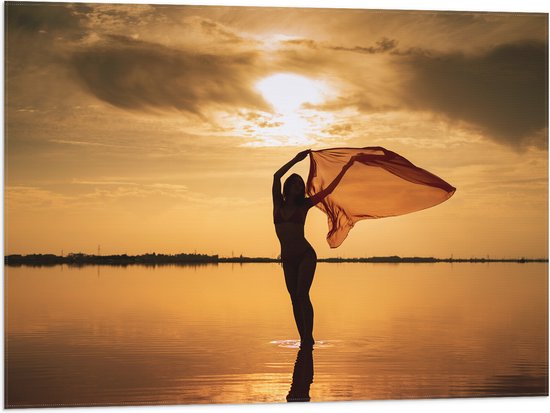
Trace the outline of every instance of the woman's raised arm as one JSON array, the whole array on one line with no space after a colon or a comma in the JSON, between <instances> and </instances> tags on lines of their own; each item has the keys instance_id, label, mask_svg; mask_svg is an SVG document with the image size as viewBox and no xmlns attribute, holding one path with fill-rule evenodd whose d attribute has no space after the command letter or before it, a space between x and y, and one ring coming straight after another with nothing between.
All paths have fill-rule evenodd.
<instances>
[{"instance_id":1,"label":"woman's raised arm","mask_svg":"<svg viewBox=\"0 0 550 413\"><path fill-rule=\"evenodd\" d=\"M272 194L274 206L279 206L282 202L283 198L282 197L281 184L280 180L294 165L305 158L309 154L311 150L307 150L300 152L291 160L284 165L278 170L274 174L273 184L272 189Z\"/></svg>"}]
</instances>

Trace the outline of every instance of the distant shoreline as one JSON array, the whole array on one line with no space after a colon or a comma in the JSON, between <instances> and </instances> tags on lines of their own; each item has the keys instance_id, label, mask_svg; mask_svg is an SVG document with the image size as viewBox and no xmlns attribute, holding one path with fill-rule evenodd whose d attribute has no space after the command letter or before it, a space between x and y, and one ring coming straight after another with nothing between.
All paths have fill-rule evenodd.
<instances>
[{"instance_id":1,"label":"distant shoreline","mask_svg":"<svg viewBox=\"0 0 550 413\"><path fill-rule=\"evenodd\" d=\"M126 254L116 255L91 255L80 253L71 253L65 256L59 256L52 254L31 254L27 255L13 254L4 257L4 264L10 266L50 266L64 264L75 266L94 265L113 265L117 266L136 265L202 265L226 263L277 263L282 262L277 258L253 257L221 257L217 255L195 254L158 254L154 253L131 256ZM351 258L319 258L316 262L323 263L433 263L489 263L493 262L510 263L519 263L548 262L547 258L534 259L520 258L453 258L413 257L386 256L385 257Z\"/></svg>"}]
</instances>

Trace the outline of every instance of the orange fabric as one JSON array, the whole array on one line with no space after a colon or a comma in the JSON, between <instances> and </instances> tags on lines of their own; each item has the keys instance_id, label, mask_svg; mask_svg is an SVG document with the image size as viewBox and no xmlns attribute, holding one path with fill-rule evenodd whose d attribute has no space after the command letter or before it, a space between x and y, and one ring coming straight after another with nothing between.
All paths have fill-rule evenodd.
<instances>
[{"instance_id":1,"label":"orange fabric","mask_svg":"<svg viewBox=\"0 0 550 413\"><path fill-rule=\"evenodd\" d=\"M310 151L310 170L306 190L308 196L314 199L334 181L333 190L315 205L327 214L329 230L327 240L332 249L341 245L356 222L363 219L388 217L400 215L428 208L443 202L452 196L456 189L445 181L429 172L417 167L401 156L382 147L367 147L363 148L337 148L314 151Z\"/></svg>"}]
</instances>

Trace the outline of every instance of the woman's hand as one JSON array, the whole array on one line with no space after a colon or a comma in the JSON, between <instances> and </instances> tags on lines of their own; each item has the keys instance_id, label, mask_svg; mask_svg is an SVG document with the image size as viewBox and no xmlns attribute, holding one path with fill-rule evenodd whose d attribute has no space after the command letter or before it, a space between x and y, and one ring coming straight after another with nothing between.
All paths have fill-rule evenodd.
<instances>
[{"instance_id":1,"label":"woman's hand","mask_svg":"<svg viewBox=\"0 0 550 413\"><path fill-rule=\"evenodd\" d=\"M295 157L295 160L298 161L300 161L306 158L307 156L311 151L311 149L310 149L299 152Z\"/></svg>"},{"instance_id":2,"label":"woman's hand","mask_svg":"<svg viewBox=\"0 0 550 413\"><path fill-rule=\"evenodd\" d=\"M277 180L279 179L290 170L292 166L293 166L298 162L304 159L311 151L310 149L300 152L292 159L284 165L274 174L274 178Z\"/></svg>"}]
</instances>

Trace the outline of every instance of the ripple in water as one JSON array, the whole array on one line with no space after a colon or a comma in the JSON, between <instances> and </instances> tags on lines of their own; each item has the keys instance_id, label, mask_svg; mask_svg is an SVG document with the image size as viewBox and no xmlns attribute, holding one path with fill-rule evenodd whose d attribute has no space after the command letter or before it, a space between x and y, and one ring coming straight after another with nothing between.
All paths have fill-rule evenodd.
<instances>
[{"instance_id":1,"label":"ripple in water","mask_svg":"<svg viewBox=\"0 0 550 413\"><path fill-rule=\"evenodd\" d=\"M300 348L300 340L275 340L270 342L270 344L274 344L279 347L288 348ZM313 349L322 348L328 348L333 347L342 342L342 340L316 340Z\"/></svg>"}]
</instances>

